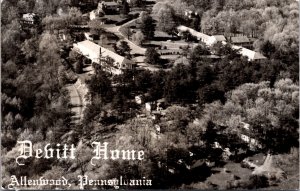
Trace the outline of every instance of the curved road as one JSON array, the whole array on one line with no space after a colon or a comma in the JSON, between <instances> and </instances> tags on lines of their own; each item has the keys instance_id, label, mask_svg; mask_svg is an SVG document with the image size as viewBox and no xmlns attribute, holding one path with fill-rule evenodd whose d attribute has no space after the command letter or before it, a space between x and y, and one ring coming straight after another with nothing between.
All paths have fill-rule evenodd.
<instances>
[{"instance_id":1,"label":"curved road","mask_svg":"<svg viewBox=\"0 0 300 191\"><path fill-rule=\"evenodd\" d=\"M79 93L74 84L70 85L68 85L67 88L70 94L71 110L74 114L73 119L72 121L77 124L81 122L83 115L82 110L83 112L83 106L82 99Z\"/></svg>"},{"instance_id":2,"label":"curved road","mask_svg":"<svg viewBox=\"0 0 300 191\"><path fill-rule=\"evenodd\" d=\"M137 45L131 41L125 36L120 32L120 28L125 26L132 22L135 22L136 19L134 19L120 26L107 27L106 30L110 32L115 34L115 35L119 36L122 40L127 42L131 49L131 53L134 54L140 54L144 55L146 51L146 49L141 47Z\"/></svg>"}]
</instances>

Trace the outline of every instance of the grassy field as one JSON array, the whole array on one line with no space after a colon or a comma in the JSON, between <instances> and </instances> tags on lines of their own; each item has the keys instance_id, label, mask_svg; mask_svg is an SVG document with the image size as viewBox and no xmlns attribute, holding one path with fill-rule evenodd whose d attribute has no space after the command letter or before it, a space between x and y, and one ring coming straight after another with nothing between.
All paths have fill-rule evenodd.
<instances>
[{"instance_id":1,"label":"grassy field","mask_svg":"<svg viewBox=\"0 0 300 191\"><path fill-rule=\"evenodd\" d=\"M213 174L207 178L205 182L200 182L194 183L190 185L184 185L183 188L204 189L227 189L227 182L237 179L243 182L248 182L250 177L253 171L247 168L242 168L240 163L229 162L223 166L225 167L217 168L212 168ZM273 160L274 166L279 168L283 170L287 175L287 179L282 181L263 189L268 190L299 190L299 153L298 149L294 149L288 154L283 154L273 155ZM259 166L262 165L266 157L266 154L260 153L248 158L249 160Z\"/></svg>"},{"instance_id":2,"label":"grassy field","mask_svg":"<svg viewBox=\"0 0 300 191\"><path fill-rule=\"evenodd\" d=\"M276 166L276 167L280 168L285 171L286 175L287 175L287 179L282 181L283 182L278 183L278 186L274 186L267 188L270 189L282 189L286 190L290 189L297 190L299 189L299 152L298 148L294 148L289 154L285 154L275 155L274 158L274 162Z\"/></svg>"},{"instance_id":3,"label":"grassy field","mask_svg":"<svg viewBox=\"0 0 300 191\"><path fill-rule=\"evenodd\" d=\"M240 164L241 163L237 163L229 162L222 168L214 168L212 169L216 172L206 180L207 184L209 182L213 184L218 186L219 189L226 189L227 184L227 180L228 181L234 180L234 176L239 178L239 180L244 181L248 181L252 171L246 168L242 168Z\"/></svg>"}]
</instances>

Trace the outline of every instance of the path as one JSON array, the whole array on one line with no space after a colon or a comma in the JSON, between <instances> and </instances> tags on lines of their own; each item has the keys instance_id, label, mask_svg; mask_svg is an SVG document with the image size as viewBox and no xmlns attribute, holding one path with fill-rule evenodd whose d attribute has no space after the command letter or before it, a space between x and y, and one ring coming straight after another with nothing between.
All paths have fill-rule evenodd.
<instances>
[{"instance_id":1,"label":"path","mask_svg":"<svg viewBox=\"0 0 300 191\"><path fill-rule=\"evenodd\" d=\"M127 42L131 49L131 53L134 54L140 54L144 55L146 51L146 49L139 46L135 44L126 37L120 32L120 28L129 24L136 21L134 20L136 19L132 20L126 23L121 26L119 26L107 27L106 30L112 33L113 33L122 39L122 40Z\"/></svg>"},{"instance_id":2,"label":"path","mask_svg":"<svg viewBox=\"0 0 300 191\"><path fill-rule=\"evenodd\" d=\"M72 122L76 124L80 123L82 119L83 115L82 110L83 112L83 108L82 99L79 93L74 84L70 85L68 85L67 88L70 94L71 110L72 113L74 113L74 116L72 118Z\"/></svg>"}]
</instances>

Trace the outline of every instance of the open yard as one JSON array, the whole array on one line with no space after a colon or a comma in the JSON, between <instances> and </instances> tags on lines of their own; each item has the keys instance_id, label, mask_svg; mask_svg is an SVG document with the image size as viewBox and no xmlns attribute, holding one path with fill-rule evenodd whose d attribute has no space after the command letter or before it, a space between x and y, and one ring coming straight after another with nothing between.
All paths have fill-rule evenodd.
<instances>
[{"instance_id":1,"label":"open yard","mask_svg":"<svg viewBox=\"0 0 300 191\"><path fill-rule=\"evenodd\" d=\"M211 189L213 185L213 187L219 189L228 189L228 182L236 180L243 182L249 182L249 179L253 171L247 168L243 168L240 163L229 162L222 167L212 168L212 175L207 178L205 182L200 182L194 183L187 186L196 189ZM288 154L283 154L273 155L273 163L274 167L277 167L281 169L286 173L287 179L282 180L279 182L264 189L271 190L295 190L299 188L299 153L298 149L294 149ZM267 154L260 153L252 156L247 159L260 167L263 164Z\"/></svg>"},{"instance_id":2,"label":"open yard","mask_svg":"<svg viewBox=\"0 0 300 191\"><path fill-rule=\"evenodd\" d=\"M299 189L299 163L299 152L298 148L293 148L291 152L292 153L286 154L274 155L274 160L275 166L284 170L287 176L287 179L282 181L283 182L278 183L278 186L274 186L267 188L270 189L279 189L286 190L290 189L291 190L295 190Z\"/></svg>"},{"instance_id":3,"label":"open yard","mask_svg":"<svg viewBox=\"0 0 300 191\"><path fill-rule=\"evenodd\" d=\"M222 168L213 168L214 173L209 177L207 178L206 183L210 182L211 183L218 186L219 189L226 189L227 183L229 181L231 181L237 179L243 181L248 181L250 176L252 172L250 169L244 168L241 167L240 163L237 163L229 162Z\"/></svg>"}]
</instances>

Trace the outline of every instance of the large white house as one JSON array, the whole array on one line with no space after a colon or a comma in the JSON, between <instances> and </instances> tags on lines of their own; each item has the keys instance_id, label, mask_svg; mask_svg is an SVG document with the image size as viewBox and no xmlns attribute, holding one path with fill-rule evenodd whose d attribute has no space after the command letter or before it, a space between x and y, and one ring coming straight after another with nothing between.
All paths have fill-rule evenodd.
<instances>
[{"instance_id":1,"label":"large white house","mask_svg":"<svg viewBox=\"0 0 300 191\"><path fill-rule=\"evenodd\" d=\"M253 61L262 60L266 59L266 57L259 53L254 51L240 46L232 45L232 48L235 49L240 49L239 53L243 56L247 57L248 59L248 61Z\"/></svg>"},{"instance_id":2,"label":"large white house","mask_svg":"<svg viewBox=\"0 0 300 191\"><path fill-rule=\"evenodd\" d=\"M105 59L113 59L113 65L109 66L105 65L105 70L106 70L111 73L117 75L122 73L122 70L127 69L132 69L135 67L135 63L132 61L112 51L102 47L89 40L85 40L74 44L74 50L78 51L81 54L88 58L94 63L100 64L103 66Z\"/></svg>"},{"instance_id":3,"label":"large white house","mask_svg":"<svg viewBox=\"0 0 300 191\"><path fill-rule=\"evenodd\" d=\"M221 35L212 35L214 36L210 36L208 43L209 47L210 46L218 42L223 42L224 41L225 43L226 39L225 36Z\"/></svg>"},{"instance_id":4,"label":"large white house","mask_svg":"<svg viewBox=\"0 0 300 191\"><path fill-rule=\"evenodd\" d=\"M197 38L197 40L198 40L205 43L205 44L209 46L211 42L210 36L203 33L197 31L191 28L181 25L177 27L177 29L179 32L179 33L188 31L191 35Z\"/></svg>"},{"instance_id":5,"label":"large white house","mask_svg":"<svg viewBox=\"0 0 300 191\"><path fill-rule=\"evenodd\" d=\"M225 45L226 43L227 45L226 38L222 35L218 35L210 36L203 33L197 31L191 28L181 25L182 26L178 26L177 29L179 32L179 36L180 34L180 33L188 31L191 35L195 36L198 40L203 42L209 47L218 42L220 42ZM240 50L239 54L240 53L243 56L247 57L249 61L253 61L262 60L266 59L266 57L259 53L243 47L241 46L232 45L232 48L236 50Z\"/></svg>"}]
</instances>

